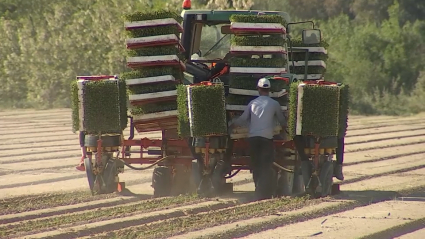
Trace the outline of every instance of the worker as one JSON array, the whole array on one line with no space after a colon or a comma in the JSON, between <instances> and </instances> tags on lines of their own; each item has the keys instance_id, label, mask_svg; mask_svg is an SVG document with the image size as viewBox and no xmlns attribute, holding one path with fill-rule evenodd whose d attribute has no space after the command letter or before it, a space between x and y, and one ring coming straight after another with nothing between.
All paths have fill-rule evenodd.
<instances>
[{"instance_id":1,"label":"worker","mask_svg":"<svg viewBox=\"0 0 425 239\"><path fill-rule=\"evenodd\" d=\"M286 128L286 122L280 104L269 96L270 89L271 85L269 79L265 78L258 79L257 88L260 96L250 102L241 116L228 126L232 129L235 126L241 126L245 123L249 123L249 140L251 164L251 168L253 172L253 178L255 186L256 197L259 200L271 198L273 193L272 182L273 179L271 171L274 160L274 152L273 135L276 119L281 124L282 128Z\"/></svg>"},{"instance_id":2,"label":"worker","mask_svg":"<svg viewBox=\"0 0 425 239\"><path fill-rule=\"evenodd\" d=\"M84 160L87 156L87 154L85 144L85 135L84 131L80 131L79 136L80 145L82 157L81 156L80 162L76 168L77 170L81 171L85 171Z\"/></svg>"}]
</instances>

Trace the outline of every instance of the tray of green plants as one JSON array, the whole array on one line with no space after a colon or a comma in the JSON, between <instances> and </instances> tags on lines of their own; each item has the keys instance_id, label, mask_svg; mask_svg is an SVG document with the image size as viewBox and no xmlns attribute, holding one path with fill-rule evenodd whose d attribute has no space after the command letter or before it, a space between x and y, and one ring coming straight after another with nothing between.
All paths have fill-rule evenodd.
<instances>
[{"instance_id":1,"label":"tray of green plants","mask_svg":"<svg viewBox=\"0 0 425 239\"><path fill-rule=\"evenodd\" d=\"M274 33L278 33L282 34L286 33L286 22L284 18L280 15L252 15L238 14L234 14L230 17L231 25L230 29L235 32L251 32Z\"/></svg>"},{"instance_id":2,"label":"tray of green plants","mask_svg":"<svg viewBox=\"0 0 425 239\"><path fill-rule=\"evenodd\" d=\"M187 87L187 108L189 119L191 135L193 137L204 137L218 135L226 135L227 133L225 98L224 86L222 84L202 85L192 85ZM184 117L187 113L181 109L185 107L179 107L179 113Z\"/></svg>"},{"instance_id":3,"label":"tray of green plants","mask_svg":"<svg viewBox=\"0 0 425 239\"><path fill-rule=\"evenodd\" d=\"M103 134L116 133L121 133L127 126L127 99L125 82L117 79L107 79L94 81L88 80L77 80L72 82L71 87L71 102L73 127L73 131L83 131L89 134L98 134L99 132Z\"/></svg>"},{"instance_id":4,"label":"tray of green plants","mask_svg":"<svg viewBox=\"0 0 425 239\"><path fill-rule=\"evenodd\" d=\"M319 84L311 83L295 82L291 84L289 99L289 114L288 125L290 134L292 137L296 135L308 135L316 137L323 137L338 136L341 132L345 132L346 126L346 119L342 120L339 118L345 116L340 114L348 111L348 105L346 100L341 98L341 92L345 90L344 85L332 84ZM345 96L343 97L348 97L348 92L344 92Z\"/></svg>"},{"instance_id":5,"label":"tray of green plants","mask_svg":"<svg viewBox=\"0 0 425 239\"><path fill-rule=\"evenodd\" d=\"M232 35L231 38L231 42L232 46L282 46L285 44L285 40L283 36L281 35Z\"/></svg>"},{"instance_id":6,"label":"tray of green plants","mask_svg":"<svg viewBox=\"0 0 425 239\"><path fill-rule=\"evenodd\" d=\"M180 23L183 21L182 17L175 11L162 10L154 11L149 10L142 12L140 11L129 14L124 15L125 25L127 36L134 38L143 37L163 35L174 34L177 36L182 32L182 27Z\"/></svg>"}]
</instances>

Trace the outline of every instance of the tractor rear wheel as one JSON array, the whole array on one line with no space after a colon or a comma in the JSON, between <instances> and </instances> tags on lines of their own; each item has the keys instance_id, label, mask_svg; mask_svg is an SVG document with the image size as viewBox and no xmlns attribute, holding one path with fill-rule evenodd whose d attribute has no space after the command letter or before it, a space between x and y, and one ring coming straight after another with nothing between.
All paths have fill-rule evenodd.
<instances>
[{"instance_id":1,"label":"tractor rear wheel","mask_svg":"<svg viewBox=\"0 0 425 239\"><path fill-rule=\"evenodd\" d=\"M96 176L93 172L93 165L91 159L86 157L84 160L84 164L87 178L90 190L93 196L95 194L94 187L95 189L95 184Z\"/></svg>"},{"instance_id":2,"label":"tractor rear wheel","mask_svg":"<svg viewBox=\"0 0 425 239\"><path fill-rule=\"evenodd\" d=\"M162 166L154 169L152 179L152 186L154 189L154 197L162 197L169 196L171 191L172 179L171 169L167 167Z\"/></svg>"}]
</instances>

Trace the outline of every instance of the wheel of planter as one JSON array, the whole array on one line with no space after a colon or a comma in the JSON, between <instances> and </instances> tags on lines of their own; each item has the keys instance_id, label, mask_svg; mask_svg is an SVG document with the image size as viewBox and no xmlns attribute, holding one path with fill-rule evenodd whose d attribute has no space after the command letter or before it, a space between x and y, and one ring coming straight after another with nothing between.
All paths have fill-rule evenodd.
<instances>
[{"instance_id":1,"label":"wheel of planter","mask_svg":"<svg viewBox=\"0 0 425 239\"><path fill-rule=\"evenodd\" d=\"M322 197L325 197L329 195L331 195L332 190L333 176L334 167L333 166L333 162L329 161L327 161L323 163L320 170L320 176L319 176L321 183L321 190L316 192Z\"/></svg>"},{"instance_id":2,"label":"wheel of planter","mask_svg":"<svg viewBox=\"0 0 425 239\"><path fill-rule=\"evenodd\" d=\"M104 186L102 186L101 191L103 193L112 193L116 191L118 187L118 182L115 181L115 177L117 176L117 167L116 160L112 159L109 159L102 173L102 177L104 184Z\"/></svg>"},{"instance_id":3,"label":"wheel of planter","mask_svg":"<svg viewBox=\"0 0 425 239\"><path fill-rule=\"evenodd\" d=\"M84 160L84 164L87 178L90 190L93 196L95 194L93 190L94 190L94 185L96 177L93 172L93 166L91 160L92 159L86 158Z\"/></svg>"},{"instance_id":4,"label":"wheel of planter","mask_svg":"<svg viewBox=\"0 0 425 239\"><path fill-rule=\"evenodd\" d=\"M169 196L170 194L172 182L172 177L170 168L161 166L154 169L152 179L152 186L154 189L154 197L162 197Z\"/></svg>"},{"instance_id":5,"label":"wheel of planter","mask_svg":"<svg viewBox=\"0 0 425 239\"><path fill-rule=\"evenodd\" d=\"M101 136L102 142L102 147L117 147L121 145L121 135L103 135ZM100 138L96 135L86 135L85 138L85 146L88 147L97 147L97 140Z\"/></svg>"}]
</instances>

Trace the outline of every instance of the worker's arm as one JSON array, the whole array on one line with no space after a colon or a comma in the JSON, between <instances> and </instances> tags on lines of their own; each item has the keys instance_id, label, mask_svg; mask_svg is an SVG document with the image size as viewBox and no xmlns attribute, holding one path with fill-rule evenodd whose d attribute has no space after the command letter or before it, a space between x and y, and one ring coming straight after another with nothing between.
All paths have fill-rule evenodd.
<instances>
[{"instance_id":1,"label":"worker's arm","mask_svg":"<svg viewBox=\"0 0 425 239\"><path fill-rule=\"evenodd\" d=\"M282 127L286 127L286 120L283 114L283 112L279 103L277 101L276 103L276 112L275 114L278 120L278 121Z\"/></svg>"},{"instance_id":2,"label":"worker's arm","mask_svg":"<svg viewBox=\"0 0 425 239\"><path fill-rule=\"evenodd\" d=\"M242 115L234 121L231 125L232 126L234 125L239 126L243 125L244 122L248 122L250 118L251 108L251 102L250 102L245 109Z\"/></svg>"}]
</instances>

